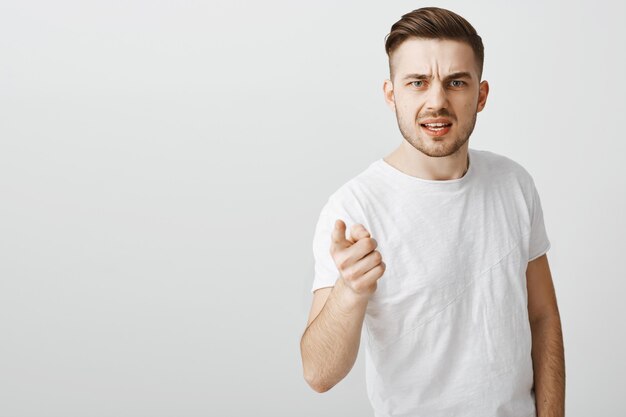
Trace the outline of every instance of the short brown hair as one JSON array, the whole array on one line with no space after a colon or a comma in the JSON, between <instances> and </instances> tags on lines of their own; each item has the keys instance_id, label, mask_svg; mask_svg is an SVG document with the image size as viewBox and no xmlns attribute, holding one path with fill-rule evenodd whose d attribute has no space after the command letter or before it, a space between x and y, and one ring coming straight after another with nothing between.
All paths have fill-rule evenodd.
<instances>
[{"instance_id":1,"label":"short brown hair","mask_svg":"<svg viewBox=\"0 0 626 417\"><path fill-rule=\"evenodd\" d=\"M444 39L465 42L473 49L479 70L478 77L480 82L482 77L484 57L484 48L481 37L477 33L473 26L465 19L459 15L449 10L436 7L424 7L404 14L401 19L392 25L390 33L385 36L385 47L389 60L390 76L393 81L393 70L391 64L391 54L406 40L411 37L429 39Z\"/></svg>"}]
</instances>

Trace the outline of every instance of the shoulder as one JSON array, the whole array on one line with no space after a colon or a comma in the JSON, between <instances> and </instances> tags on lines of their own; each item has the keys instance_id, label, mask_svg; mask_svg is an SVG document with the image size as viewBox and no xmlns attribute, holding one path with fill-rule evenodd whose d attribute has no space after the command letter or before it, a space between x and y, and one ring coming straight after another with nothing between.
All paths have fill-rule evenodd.
<instances>
[{"instance_id":1,"label":"shoulder","mask_svg":"<svg viewBox=\"0 0 626 417\"><path fill-rule=\"evenodd\" d=\"M327 199L322 208L322 214L342 214L351 219L362 219L364 211L363 208L368 192L365 190L370 190L377 177L376 172L376 168L377 160L362 168L346 181L331 191Z\"/></svg>"},{"instance_id":2,"label":"shoulder","mask_svg":"<svg viewBox=\"0 0 626 417\"><path fill-rule=\"evenodd\" d=\"M507 182L514 181L520 183L526 187L530 186L533 181L531 174L518 162L507 156L490 151L484 150L478 150L472 149L472 154L477 160L477 164L484 168L481 172L492 179L503 179Z\"/></svg>"},{"instance_id":3,"label":"shoulder","mask_svg":"<svg viewBox=\"0 0 626 417\"><path fill-rule=\"evenodd\" d=\"M371 189L379 178L376 172L378 161L374 161L367 166L361 169L344 183L333 191L331 193L328 199L328 204L359 205L363 197L363 191Z\"/></svg>"},{"instance_id":4,"label":"shoulder","mask_svg":"<svg viewBox=\"0 0 626 417\"><path fill-rule=\"evenodd\" d=\"M527 169L518 162L507 156L488 151L478 151L479 164L483 167L480 171L481 180L485 185L491 189L496 190L497 195L502 196L509 196L510 200L516 202L530 212L536 204L537 196L537 192L534 179Z\"/></svg>"}]
</instances>

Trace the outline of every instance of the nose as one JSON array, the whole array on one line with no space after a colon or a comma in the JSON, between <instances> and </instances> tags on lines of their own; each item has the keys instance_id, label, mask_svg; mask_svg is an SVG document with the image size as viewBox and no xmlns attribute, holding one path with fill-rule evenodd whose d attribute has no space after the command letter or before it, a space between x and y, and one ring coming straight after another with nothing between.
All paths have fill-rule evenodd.
<instances>
[{"instance_id":1,"label":"nose","mask_svg":"<svg viewBox=\"0 0 626 417\"><path fill-rule=\"evenodd\" d=\"M427 109L436 110L447 107L448 103L447 94L441 83L432 83L427 95L425 105Z\"/></svg>"}]
</instances>

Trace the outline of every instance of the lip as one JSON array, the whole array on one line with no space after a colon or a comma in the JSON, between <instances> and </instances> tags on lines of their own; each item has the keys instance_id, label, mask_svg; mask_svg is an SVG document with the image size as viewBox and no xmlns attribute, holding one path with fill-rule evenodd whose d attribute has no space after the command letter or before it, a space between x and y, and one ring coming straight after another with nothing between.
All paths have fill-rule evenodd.
<instances>
[{"instance_id":1,"label":"lip","mask_svg":"<svg viewBox=\"0 0 626 417\"><path fill-rule=\"evenodd\" d=\"M427 119L420 122L419 121L420 124L437 123L443 123L452 124L452 123L449 119L445 118L433 118L435 119L430 118L432 119Z\"/></svg>"},{"instance_id":2,"label":"lip","mask_svg":"<svg viewBox=\"0 0 626 417\"><path fill-rule=\"evenodd\" d=\"M450 130L452 126L445 127L438 131L433 131L429 129L421 124L420 123L420 128L428 135L432 137L438 137L446 135ZM429 123L447 123L445 122L426 122Z\"/></svg>"}]
</instances>

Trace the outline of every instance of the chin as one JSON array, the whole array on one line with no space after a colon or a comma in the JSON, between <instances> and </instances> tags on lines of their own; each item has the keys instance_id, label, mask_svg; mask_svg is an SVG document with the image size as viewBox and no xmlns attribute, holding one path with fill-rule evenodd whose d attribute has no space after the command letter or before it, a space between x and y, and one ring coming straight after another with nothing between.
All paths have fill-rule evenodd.
<instances>
[{"instance_id":1,"label":"chin","mask_svg":"<svg viewBox=\"0 0 626 417\"><path fill-rule=\"evenodd\" d=\"M432 157L444 157L452 155L458 152L462 148L466 141L461 143L455 142L450 137L444 137L435 139L430 137L425 140L418 139L418 146L414 147L426 155Z\"/></svg>"}]
</instances>

